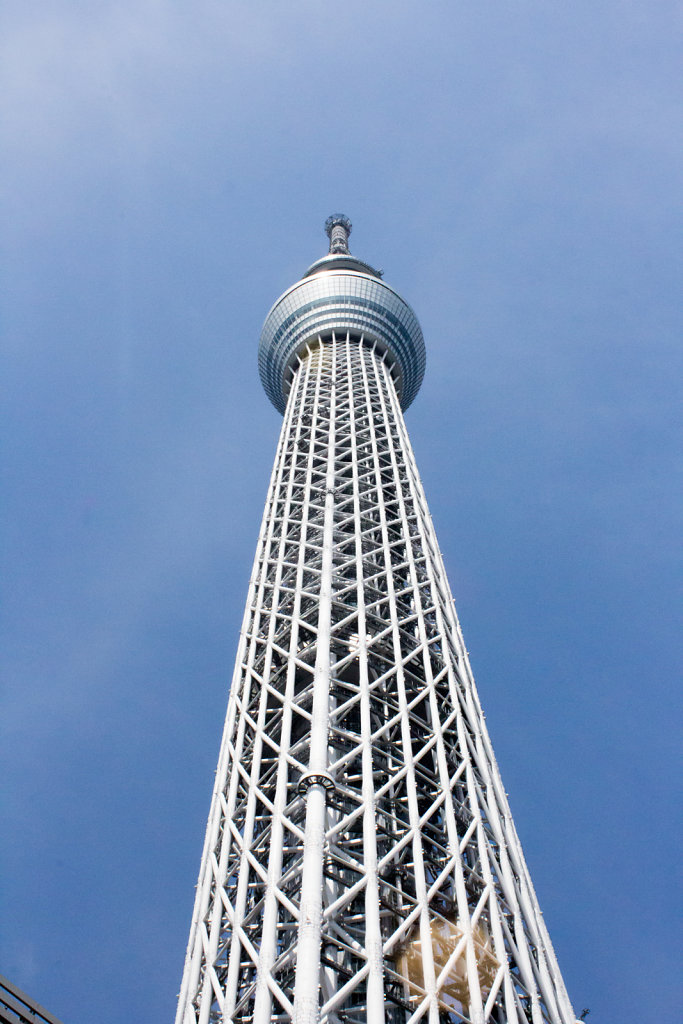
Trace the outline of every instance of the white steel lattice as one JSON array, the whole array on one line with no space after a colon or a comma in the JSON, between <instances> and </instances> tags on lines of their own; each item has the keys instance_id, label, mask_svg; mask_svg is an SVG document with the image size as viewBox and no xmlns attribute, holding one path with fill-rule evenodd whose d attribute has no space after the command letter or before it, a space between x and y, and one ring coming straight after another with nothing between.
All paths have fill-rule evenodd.
<instances>
[{"instance_id":1,"label":"white steel lattice","mask_svg":"<svg viewBox=\"0 0 683 1024\"><path fill-rule=\"evenodd\" d=\"M532 886L489 740L387 356L360 332L332 331L313 338L297 356L251 581L202 862L177 1024L296 1022L300 1024L453 1024L460 1021L529 1024L572 1024L575 1020Z\"/></svg>"}]
</instances>

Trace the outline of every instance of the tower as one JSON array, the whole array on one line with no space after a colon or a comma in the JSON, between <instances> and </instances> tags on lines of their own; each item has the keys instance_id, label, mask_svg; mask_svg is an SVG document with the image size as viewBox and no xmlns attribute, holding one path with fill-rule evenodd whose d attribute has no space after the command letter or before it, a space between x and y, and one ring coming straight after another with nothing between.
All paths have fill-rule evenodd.
<instances>
[{"instance_id":1,"label":"tower","mask_svg":"<svg viewBox=\"0 0 683 1024\"><path fill-rule=\"evenodd\" d=\"M202 860L176 1024L417 1024L574 1024L574 1017L522 853L487 732L403 416L420 387L426 359L422 331L411 309L374 268L349 254L350 222L341 215L325 222L331 248L273 306L264 323L258 365L267 395L284 416L248 594Z\"/></svg>"}]
</instances>

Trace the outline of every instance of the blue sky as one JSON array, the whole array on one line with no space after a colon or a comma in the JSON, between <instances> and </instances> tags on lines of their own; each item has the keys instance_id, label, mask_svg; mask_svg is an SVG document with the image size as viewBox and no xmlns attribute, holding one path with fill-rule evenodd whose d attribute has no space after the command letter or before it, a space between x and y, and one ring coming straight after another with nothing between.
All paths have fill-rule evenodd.
<instances>
[{"instance_id":1,"label":"blue sky","mask_svg":"<svg viewBox=\"0 0 683 1024\"><path fill-rule=\"evenodd\" d=\"M4 6L2 70L5 236L3 246L3 715L2 942L0 969L69 1024L165 1022L173 1018L239 623L280 420L259 386L255 355L261 323L274 299L326 250L323 219L337 209L352 217L351 250L383 269L420 317L428 349L427 378L407 419L500 765L534 880L575 1009L591 1008L590 1022L674 1020L680 1007L679 862L676 711L680 660L674 623L680 602L680 306L680 92L675 89L682 16L670 2L376 3L46 0Z\"/></svg>"}]
</instances>

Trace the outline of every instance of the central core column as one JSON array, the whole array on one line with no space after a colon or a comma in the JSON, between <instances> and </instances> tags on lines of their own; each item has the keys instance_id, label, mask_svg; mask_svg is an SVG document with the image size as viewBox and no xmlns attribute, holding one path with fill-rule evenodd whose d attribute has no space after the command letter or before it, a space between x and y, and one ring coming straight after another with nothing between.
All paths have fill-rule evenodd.
<instances>
[{"instance_id":1,"label":"central core column","mask_svg":"<svg viewBox=\"0 0 683 1024\"><path fill-rule=\"evenodd\" d=\"M294 999L294 1024L316 1024L319 1020L319 1000L321 965L322 905L324 855L327 808L327 789L335 786L328 772L328 758L332 608L332 583L334 536L335 462L335 389L332 377L335 360L336 341L314 348L308 358L318 366L319 377L313 416L316 432L328 425L319 606L308 772L300 780L299 787L306 795L305 843L303 857L297 963L307 966L297 971Z\"/></svg>"}]
</instances>

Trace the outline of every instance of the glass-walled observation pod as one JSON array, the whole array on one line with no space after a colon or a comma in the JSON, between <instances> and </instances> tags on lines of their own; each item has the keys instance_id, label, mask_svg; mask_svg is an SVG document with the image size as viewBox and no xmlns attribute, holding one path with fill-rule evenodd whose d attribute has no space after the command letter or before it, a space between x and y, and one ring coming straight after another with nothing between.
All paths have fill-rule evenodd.
<instances>
[{"instance_id":1,"label":"glass-walled observation pod","mask_svg":"<svg viewBox=\"0 0 683 1024\"><path fill-rule=\"evenodd\" d=\"M292 372L308 341L334 331L362 336L365 344L375 345L380 352L386 352L401 405L404 412L416 396L424 375L426 358L423 334L413 310L368 264L349 256L328 256L313 265L303 279L288 289L276 302L266 318L259 345L259 371L265 391L277 409L284 414Z\"/></svg>"}]
</instances>

